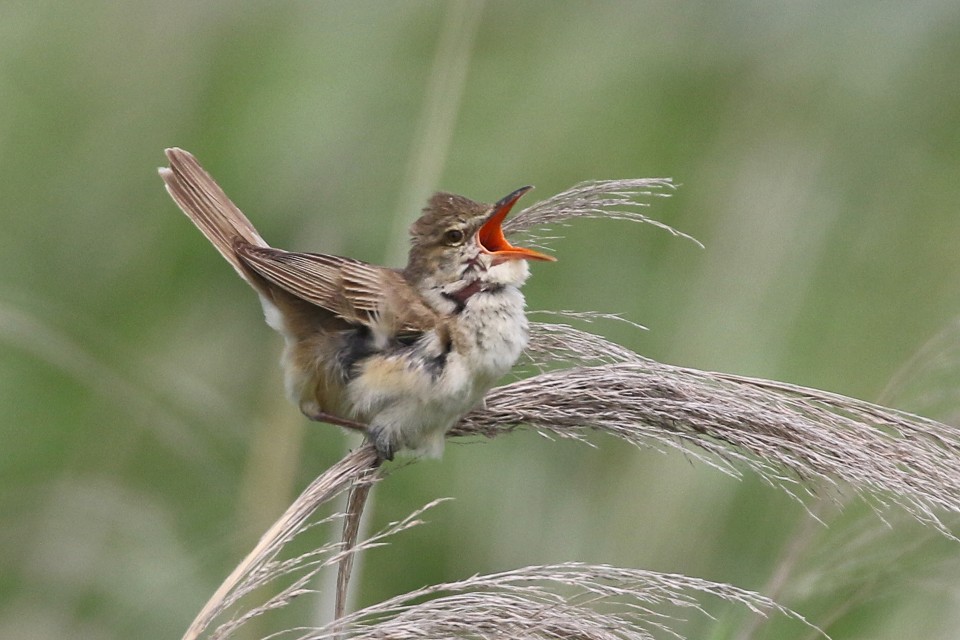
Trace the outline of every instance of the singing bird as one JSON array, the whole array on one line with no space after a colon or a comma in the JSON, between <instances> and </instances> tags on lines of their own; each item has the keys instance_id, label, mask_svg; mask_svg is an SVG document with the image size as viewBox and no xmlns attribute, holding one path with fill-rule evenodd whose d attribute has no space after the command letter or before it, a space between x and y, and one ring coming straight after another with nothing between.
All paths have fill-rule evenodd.
<instances>
[{"instance_id":1,"label":"singing bird","mask_svg":"<svg viewBox=\"0 0 960 640\"><path fill-rule=\"evenodd\" d=\"M158 170L171 197L231 265L258 292L267 323L285 338L282 360L287 393L308 418L364 431L382 459L390 460L398 450L437 457L442 451L446 432L515 364L527 342L527 322L520 288L529 276L528 260L553 261L554 257L508 243L500 226L518 199L532 187L519 188L491 206L449 193L436 193L410 228L411 244L406 268L392 269L333 255L287 251L270 247L191 154L177 147L165 150L170 167Z\"/></svg>"}]
</instances>

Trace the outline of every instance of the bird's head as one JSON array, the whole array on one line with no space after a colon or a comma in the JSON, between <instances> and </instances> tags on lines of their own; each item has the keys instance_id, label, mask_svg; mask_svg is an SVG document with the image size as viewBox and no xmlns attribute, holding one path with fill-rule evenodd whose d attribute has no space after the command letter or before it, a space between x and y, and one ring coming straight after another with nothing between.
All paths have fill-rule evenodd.
<instances>
[{"instance_id":1,"label":"bird's head","mask_svg":"<svg viewBox=\"0 0 960 640\"><path fill-rule=\"evenodd\" d=\"M410 228L411 244L408 263L404 273L406 279L423 292L427 290L450 293L475 282L490 286L503 285L521 286L528 276L527 260L554 261L553 257L533 250L512 245L505 238L501 225L518 199L533 187L523 187L511 193L493 205L476 202L462 196L448 193L438 193L431 197L422 215Z\"/></svg>"}]
</instances>

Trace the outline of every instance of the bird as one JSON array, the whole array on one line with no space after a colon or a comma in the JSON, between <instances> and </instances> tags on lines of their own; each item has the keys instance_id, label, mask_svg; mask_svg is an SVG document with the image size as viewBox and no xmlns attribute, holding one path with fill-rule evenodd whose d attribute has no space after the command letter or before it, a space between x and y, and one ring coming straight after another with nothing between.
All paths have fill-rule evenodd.
<instances>
[{"instance_id":1,"label":"bird","mask_svg":"<svg viewBox=\"0 0 960 640\"><path fill-rule=\"evenodd\" d=\"M282 364L286 393L307 418L363 432L382 460L392 460L397 453L431 457L441 456L446 434L518 360L528 341L528 325L521 287L529 277L529 261L556 261L553 256L508 243L500 226L518 199L533 187L521 187L491 205L441 191L430 197L420 217L409 227L410 245L407 266L398 270L334 255L288 251L268 246L252 224L190 153L175 147L164 150L170 166L158 170L172 199L249 285L258 293L267 324L284 337Z\"/></svg>"}]
</instances>

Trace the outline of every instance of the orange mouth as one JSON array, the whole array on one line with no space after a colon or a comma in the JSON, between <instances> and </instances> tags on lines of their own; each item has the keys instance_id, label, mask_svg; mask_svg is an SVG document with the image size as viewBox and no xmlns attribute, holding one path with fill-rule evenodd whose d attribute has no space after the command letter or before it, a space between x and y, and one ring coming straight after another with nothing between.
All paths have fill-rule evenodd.
<instances>
[{"instance_id":1,"label":"orange mouth","mask_svg":"<svg viewBox=\"0 0 960 640\"><path fill-rule=\"evenodd\" d=\"M477 233L477 239L480 246L484 251L494 256L494 264L498 264L508 260L517 259L548 261L556 261L555 257L526 248L513 246L506 240L501 227L503 221L519 198L528 191L532 189L532 185L518 189L500 200L494 206L494 211Z\"/></svg>"}]
</instances>

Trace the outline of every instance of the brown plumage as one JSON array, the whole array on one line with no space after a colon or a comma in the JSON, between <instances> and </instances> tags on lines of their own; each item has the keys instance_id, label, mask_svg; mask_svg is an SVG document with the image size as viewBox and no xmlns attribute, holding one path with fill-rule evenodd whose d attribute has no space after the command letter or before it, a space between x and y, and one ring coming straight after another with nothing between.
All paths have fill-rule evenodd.
<instances>
[{"instance_id":1,"label":"brown plumage","mask_svg":"<svg viewBox=\"0 0 960 640\"><path fill-rule=\"evenodd\" d=\"M365 430L385 459L400 449L439 453L444 432L471 407L515 361L526 342L526 323L519 287L527 277L526 260L553 260L549 256L508 244L500 227L514 202L530 188L519 189L492 206L452 194L435 193L421 217L411 227L411 249L407 267L399 271L339 256L285 251L268 246L249 221L189 152L174 148L165 151L171 166L159 170L170 195L231 265L259 293L268 323L285 337L284 365L288 393L309 418Z\"/></svg>"}]
</instances>

